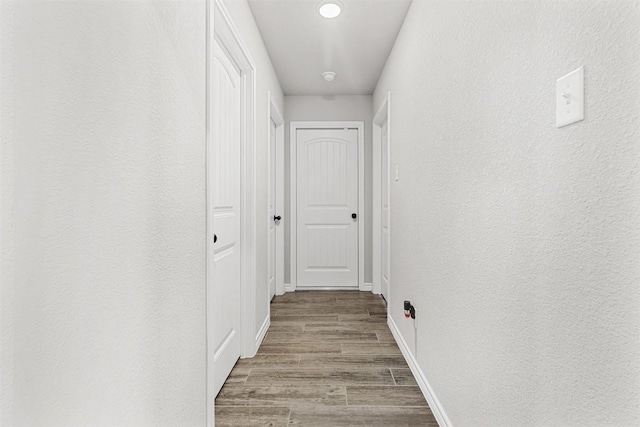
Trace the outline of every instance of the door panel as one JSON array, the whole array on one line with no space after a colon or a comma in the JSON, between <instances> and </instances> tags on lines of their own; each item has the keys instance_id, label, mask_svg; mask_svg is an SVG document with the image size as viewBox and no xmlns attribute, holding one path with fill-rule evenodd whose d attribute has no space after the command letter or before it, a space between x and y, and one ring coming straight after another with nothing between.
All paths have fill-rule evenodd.
<instances>
[{"instance_id":1,"label":"door panel","mask_svg":"<svg viewBox=\"0 0 640 427\"><path fill-rule=\"evenodd\" d=\"M390 235L389 230L389 165L388 157L389 152L388 139L388 119L385 119L381 127L381 157L382 163L381 168L382 174L381 227L381 274L382 278L381 283L381 291L383 296L388 303L389 300L389 268L390 264L389 253L390 244L389 239Z\"/></svg>"},{"instance_id":2,"label":"door panel","mask_svg":"<svg viewBox=\"0 0 640 427\"><path fill-rule=\"evenodd\" d=\"M297 287L358 287L358 222L360 218L352 219L352 213L358 214L358 129L344 129L298 129L296 134L297 150Z\"/></svg>"},{"instance_id":3,"label":"door panel","mask_svg":"<svg viewBox=\"0 0 640 427\"><path fill-rule=\"evenodd\" d=\"M214 278L213 282L214 310L214 394L218 393L239 357L241 351L240 330L240 310L241 259L240 236L241 218L240 203L241 185L240 130L241 122L240 99L241 93L240 86L241 78L239 72L216 42L214 46L213 75L214 95L212 103L214 173L213 192L213 225L217 240L213 246L213 264Z\"/></svg>"},{"instance_id":4,"label":"door panel","mask_svg":"<svg viewBox=\"0 0 640 427\"><path fill-rule=\"evenodd\" d=\"M277 199L278 195L276 190L277 180L276 170L278 166L276 156L276 133L277 127L274 121L270 119L270 156L269 199L269 245L268 280L269 294L270 298L274 298L276 291L277 256L276 249L276 242L277 222L273 219L277 214Z\"/></svg>"}]
</instances>

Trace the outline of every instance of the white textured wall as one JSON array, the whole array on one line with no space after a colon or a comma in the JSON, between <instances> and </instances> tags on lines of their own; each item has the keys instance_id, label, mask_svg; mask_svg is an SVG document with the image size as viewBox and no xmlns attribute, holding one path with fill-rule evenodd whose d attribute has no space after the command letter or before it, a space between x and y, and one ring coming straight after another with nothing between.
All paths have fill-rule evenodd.
<instances>
[{"instance_id":1,"label":"white textured wall","mask_svg":"<svg viewBox=\"0 0 640 427\"><path fill-rule=\"evenodd\" d=\"M374 95L374 106L379 106L388 90L392 90L392 164L399 164L400 181L392 183L392 302L392 316L413 346L413 328L401 315L401 301L410 298L418 310L417 360L454 426L640 426L640 3L636 1L417 1L413 3ZM581 65L586 67L586 121L559 130L555 126L555 80Z\"/></svg>"},{"instance_id":2,"label":"white textured wall","mask_svg":"<svg viewBox=\"0 0 640 427\"><path fill-rule=\"evenodd\" d=\"M7 2L0 2L0 425L13 426L14 407L13 382L14 375L13 368L15 359L13 342L15 333L13 324L14 276L13 272L14 254L13 223L11 219L14 203L13 189L14 183L14 157L13 142L14 128L10 125L14 111L14 91L13 82L15 78L13 53L14 21L13 5Z\"/></svg>"},{"instance_id":3,"label":"white textured wall","mask_svg":"<svg viewBox=\"0 0 640 427\"><path fill-rule=\"evenodd\" d=\"M255 144L256 174L256 251L257 258L256 275L256 311L254 336L259 333L260 328L268 315L270 298L268 292L268 228L270 219L268 210L269 130L268 103L268 92L270 91L273 99L282 113L284 105L283 96L279 81L276 75L251 11L246 0L226 0L225 3L241 38L251 55L256 67L256 108L255 113L256 137Z\"/></svg>"},{"instance_id":4,"label":"white textured wall","mask_svg":"<svg viewBox=\"0 0 640 427\"><path fill-rule=\"evenodd\" d=\"M331 95L329 96L285 96L285 162L287 166L285 173L285 212L290 212L290 159L289 155L290 141L290 121L364 121L365 169L365 212L360 216L364 219L365 235L365 283L372 283L372 277L372 179L372 95ZM289 218L285 218L285 283L290 283L290 227Z\"/></svg>"},{"instance_id":5,"label":"white textured wall","mask_svg":"<svg viewBox=\"0 0 640 427\"><path fill-rule=\"evenodd\" d=\"M2 155L1 223L2 235L1 337L2 341L2 426L193 426L205 424L205 5L205 1L44 1L2 1L1 85Z\"/></svg>"}]
</instances>

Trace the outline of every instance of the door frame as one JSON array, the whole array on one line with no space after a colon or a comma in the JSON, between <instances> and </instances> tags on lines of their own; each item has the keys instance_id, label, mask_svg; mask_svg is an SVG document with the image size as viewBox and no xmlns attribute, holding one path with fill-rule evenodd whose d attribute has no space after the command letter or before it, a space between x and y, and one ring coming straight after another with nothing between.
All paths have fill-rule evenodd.
<instances>
[{"instance_id":1,"label":"door frame","mask_svg":"<svg viewBox=\"0 0 640 427\"><path fill-rule=\"evenodd\" d=\"M215 125L211 118L214 86L212 80L214 39L228 53L229 58L240 71L241 79L241 195L240 203L241 219L240 241L241 287L240 325L241 357L252 356L256 351L253 331L255 322L256 264L255 161L254 157L255 143L255 106L256 68L247 48L242 41L226 7L222 0L206 0L206 152L205 159L206 179L205 183L206 203L206 283L205 288L206 322L206 421L208 426L214 427L214 397L213 393L214 359L213 338L215 318L212 287L215 280L212 261L214 228L212 207L214 186L213 129Z\"/></svg>"},{"instance_id":2,"label":"door frame","mask_svg":"<svg viewBox=\"0 0 640 427\"><path fill-rule=\"evenodd\" d=\"M372 287L374 293L381 294L382 286L382 270L381 266L382 254L381 224L382 212L382 149L381 126L385 119L387 120L387 168L388 174L387 178L388 194L390 200L391 178L391 163L390 159L391 143L391 92L389 92L378 109L373 119L373 189L372 246L373 282ZM389 265L388 271L389 273L389 282L388 299L391 300L391 270ZM391 204L389 199L389 210L388 214L389 220L389 235L391 235ZM391 243L390 245L390 237L387 246L390 264ZM387 301L388 308L391 301Z\"/></svg>"},{"instance_id":3,"label":"door frame","mask_svg":"<svg viewBox=\"0 0 640 427\"><path fill-rule=\"evenodd\" d=\"M284 119L269 90L268 97L268 132L269 144L268 149L271 157L271 150L272 144L275 144L276 165L283 165L276 169L276 196L281 196L276 198L276 212L280 212L280 215L284 215L284 166L285 162L284 149ZM276 227L276 284L275 295L284 295L284 231L287 219L283 218L280 223L280 226ZM269 178L268 191L267 212L271 198L271 183L273 159L269 158L268 173ZM271 120L276 124L276 140L272 142L271 133ZM271 242L269 237L268 245L269 251L271 247ZM270 301L266 301L269 307ZM269 221L274 220L269 217Z\"/></svg>"},{"instance_id":4,"label":"door frame","mask_svg":"<svg viewBox=\"0 0 640 427\"><path fill-rule=\"evenodd\" d=\"M358 133L358 213L359 217L358 226L358 278L357 289L361 291L367 290L364 283L364 190L364 121L291 121L290 126L290 223L290 252L291 286L294 292L297 288L297 166L297 142L296 137L298 129L329 129L342 128L357 129ZM343 287L319 287L313 289L346 289Z\"/></svg>"}]
</instances>

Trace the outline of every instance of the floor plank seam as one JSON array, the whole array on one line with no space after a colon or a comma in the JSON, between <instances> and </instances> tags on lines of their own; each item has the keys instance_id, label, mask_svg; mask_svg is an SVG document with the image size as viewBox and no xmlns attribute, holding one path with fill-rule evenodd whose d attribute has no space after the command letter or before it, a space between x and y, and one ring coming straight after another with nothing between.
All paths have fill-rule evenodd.
<instances>
[{"instance_id":1,"label":"floor plank seam","mask_svg":"<svg viewBox=\"0 0 640 427\"><path fill-rule=\"evenodd\" d=\"M345 402L345 406L349 406L348 402L348 398L347 387L345 384L344 388Z\"/></svg>"}]
</instances>

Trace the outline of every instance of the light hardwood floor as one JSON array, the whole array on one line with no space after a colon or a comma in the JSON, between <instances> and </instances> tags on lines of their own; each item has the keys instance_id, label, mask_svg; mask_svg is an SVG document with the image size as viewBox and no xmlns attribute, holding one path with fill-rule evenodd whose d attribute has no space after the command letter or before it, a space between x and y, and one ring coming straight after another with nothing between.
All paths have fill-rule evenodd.
<instances>
[{"instance_id":1,"label":"light hardwood floor","mask_svg":"<svg viewBox=\"0 0 640 427\"><path fill-rule=\"evenodd\" d=\"M301 291L275 297L271 305L271 325L256 357L238 361L216 400L216 426L365 426L374 425L397 426L438 426L386 323L386 308L381 297L368 292L348 291Z\"/></svg>"}]
</instances>

